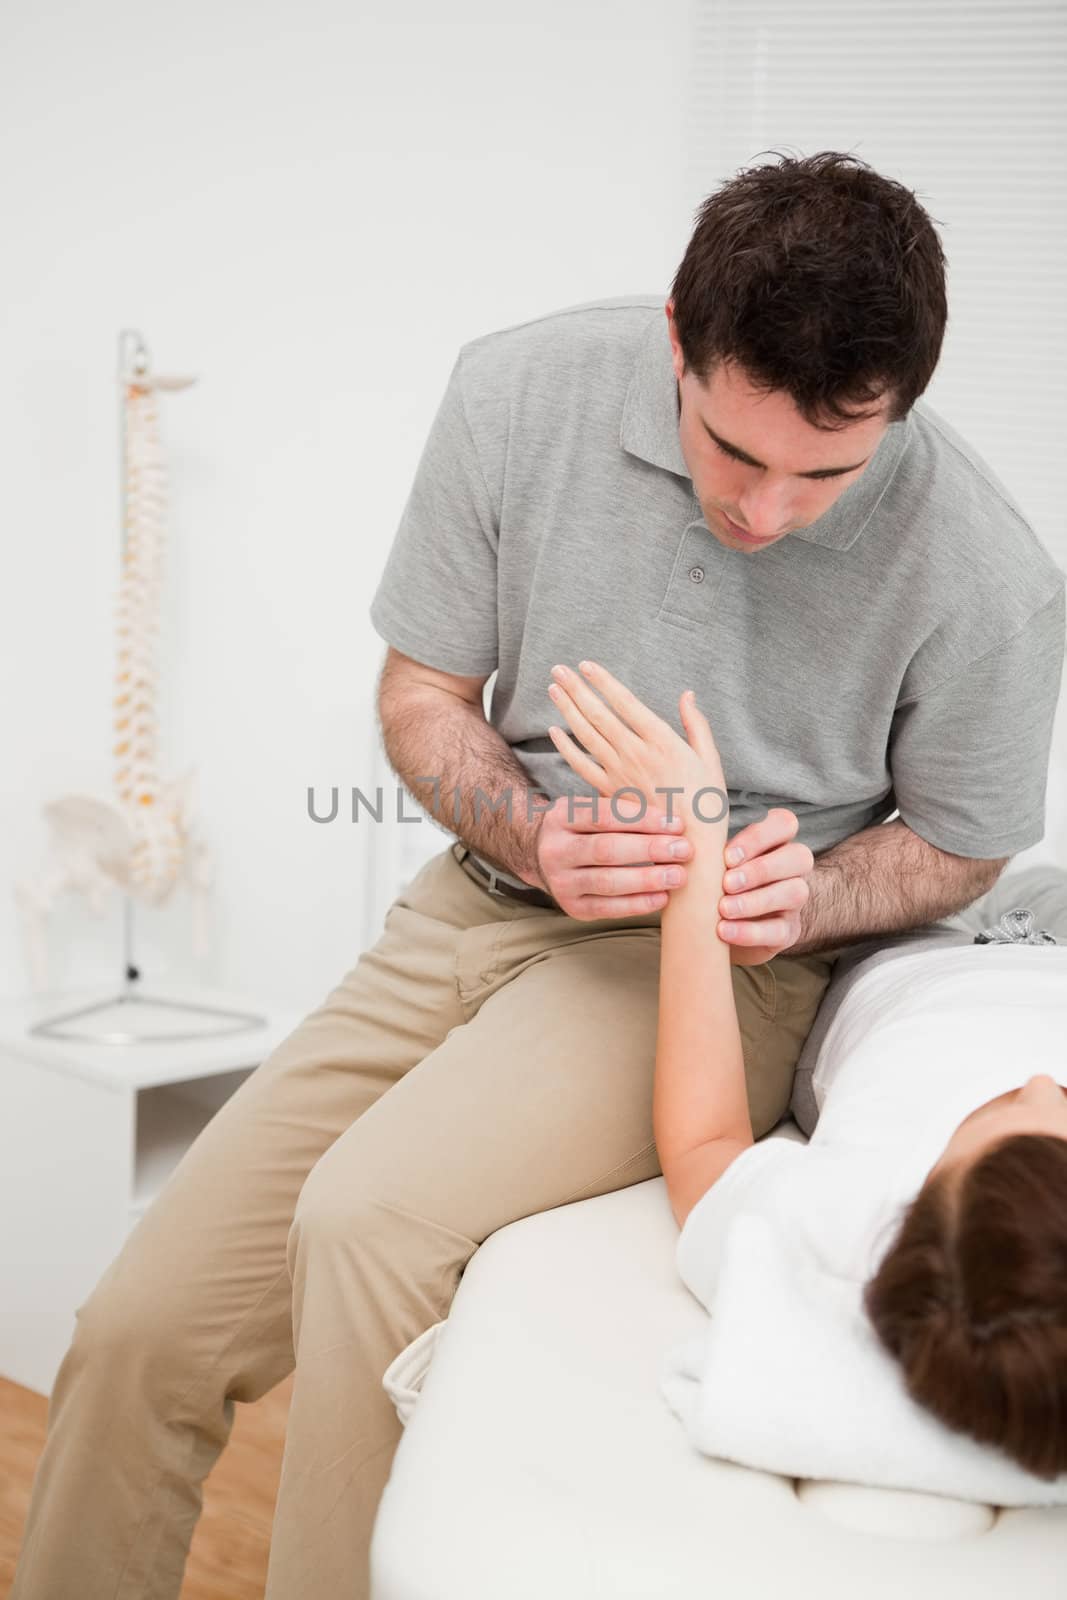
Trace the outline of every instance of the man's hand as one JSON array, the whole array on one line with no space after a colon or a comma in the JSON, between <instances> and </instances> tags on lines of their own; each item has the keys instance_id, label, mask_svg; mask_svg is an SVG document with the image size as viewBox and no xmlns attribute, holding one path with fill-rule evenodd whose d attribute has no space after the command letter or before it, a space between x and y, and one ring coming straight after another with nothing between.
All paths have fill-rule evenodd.
<instances>
[{"instance_id":1,"label":"man's hand","mask_svg":"<svg viewBox=\"0 0 1067 1600\"><path fill-rule=\"evenodd\" d=\"M682 836L681 821L676 814L667 828L651 812L637 821L637 805L627 797L616 800L616 809L626 817L631 809L635 820L617 821L606 798L574 797L574 821L567 821L567 797L559 797L543 815L538 843L539 883L531 875L524 880L548 890L568 915L581 920L639 915L663 909L671 889L687 882L686 863L692 859L692 848ZM801 928L801 910L809 898L808 876L815 867L810 848L794 839L799 824L793 811L779 806L738 832L727 847L743 849L744 861L725 871L717 933L729 946L733 965L753 965L767 962L797 941ZM666 884L662 875L673 867L681 873L677 884Z\"/></svg>"},{"instance_id":2,"label":"man's hand","mask_svg":"<svg viewBox=\"0 0 1067 1600\"><path fill-rule=\"evenodd\" d=\"M537 848L540 883L531 875L522 874L526 882L546 888L568 915L578 920L628 917L657 911L667 904L670 887L681 886L686 880L685 863L692 858L693 847L684 836L684 824L677 811L665 826L666 813L654 806L640 818L638 801L629 796L618 797L615 816L607 797L575 795L558 797L541 816Z\"/></svg>"},{"instance_id":3,"label":"man's hand","mask_svg":"<svg viewBox=\"0 0 1067 1600\"><path fill-rule=\"evenodd\" d=\"M778 806L737 833L727 847L727 868L723 880L724 893L719 902L718 937L731 944L731 964L752 965L766 962L797 941L801 930L801 910L809 898L808 876L815 867L811 849L795 840L798 824L795 812ZM729 858L738 846L744 851L743 859L734 867Z\"/></svg>"},{"instance_id":4,"label":"man's hand","mask_svg":"<svg viewBox=\"0 0 1067 1600\"><path fill-rule=\"evenodd\" d=\"M580 920L638 915L663 909L672 887L683 887L688 877L684 867L674 869L676 882L666 878L669 866L646 867L635 863L689 861L693 849L680 841L677 857L672 854L670 833L684 830L684 815L671 826L652 801L642 821L620 822L608 802L616 794L615 813L636 814L638 805L624 807L620 787L633 784L648 800L662 780L684 778L725 788L725 779L710 730L704 729L710 746L701 755L595 662L582 667L630 725L623 724L577 674L562 666L555 668L549 692L587 748L581 752L558 728L549 730L565 761L603 797L576 801L569 813L567 797L560 797L544 815L536 847L540 881L568 914ZM717 934L730 948L731 964L756 965L771 959L798 939L814 858L807 846L793 841L799 824L793 811L776 807L730 840L729 853L739 849L744 857L733 872L725 871Z\"/></svg>"}]
</instances>

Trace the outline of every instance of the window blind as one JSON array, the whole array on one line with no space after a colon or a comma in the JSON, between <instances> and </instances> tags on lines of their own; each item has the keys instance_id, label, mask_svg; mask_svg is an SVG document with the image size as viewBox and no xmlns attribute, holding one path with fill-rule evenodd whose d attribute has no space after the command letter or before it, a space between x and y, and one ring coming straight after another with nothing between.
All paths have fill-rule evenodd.
<instances>
[{"instance_id":1,"label":"window blind","mask_svg":"<svg viewBox=\"0 0 1067 1600\"><path fill-rule=\"evenodd\" d=\"M1064 514L1067 406L1067 321L1063 284L1067 221L1067 8L1058 0L1008 6L980 0L832 0L692 0L684 175L691 209L744 166L829 149L850 152L913 191L938 227L947 262L949 317L940 363L923 398L973 446L1018 503L1056 563L1067 572L1067 518ZM1045 854L1053 853L1067 867L1067 698L1061 695L1051 761Z\"/></svg>"}]
</instances>

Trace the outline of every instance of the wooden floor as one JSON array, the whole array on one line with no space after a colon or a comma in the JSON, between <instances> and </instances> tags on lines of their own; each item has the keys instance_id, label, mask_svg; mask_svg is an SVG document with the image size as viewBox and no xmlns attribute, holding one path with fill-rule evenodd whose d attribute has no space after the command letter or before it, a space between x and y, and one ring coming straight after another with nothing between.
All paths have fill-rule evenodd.
<instances>
[{"instance_id":1,"label":"wooden floor","mask_svg":"<svg viewBox=\"0 0 1067 1600\"><path fill-rule=\"evenodd\" d=\"M232 1436L204 1485L204 1506L191 1546L180 1600L261 1600L264 1591L271 1528L293 1379L292 1375L254 1405L236 1403ZM0 1378L0 1600L6 1600L11 1586L36 1464L44 1442L48 1399Z\"/></svg>"}]
</instances>

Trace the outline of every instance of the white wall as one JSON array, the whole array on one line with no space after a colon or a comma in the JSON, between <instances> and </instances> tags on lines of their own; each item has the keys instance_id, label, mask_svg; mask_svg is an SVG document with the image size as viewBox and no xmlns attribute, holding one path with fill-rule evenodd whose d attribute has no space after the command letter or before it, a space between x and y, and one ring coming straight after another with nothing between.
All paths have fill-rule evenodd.
<instances>
[{"instance_id":1,"label":"white wall","mask_svg":"<svg viewBox=\"0 0 1067 1600\"><path fill-rule=\"evenodd\" d=\"M162 402L173 487L162 738L165 776L199 765L199 815L218 855L217 938L209 961L192 963L187 903L137 913L137 946L147 974L209 977L265 1002L311 1008L354 962L363 942L364 834L350 825L315 826L306 816L306 786L371 785L371 691L384 649L366 611L458 345L482 332L592 297L666 289L692 224L680 174L686 69L686 0L542 0L534 12L485 0L288 4L160 5L104 0L88 9L44 0L8 22L0 43L0 144L6 163L0 305L0 516L7 564L0 593L4 777L0 799L0 983L9 995L26 984L8 885L44 850L41 802L70 791L110 796L112 629L119 551L115 361L119 329L141 328L158 370L199 373L197 386ZM99 924L72 896L55 911L51 941L55 984L117 981L121 971L121 903Z\"/></svg>"},{"instance_id":2,"label":"white wall","mask_svg":"<svg viewBox=\"0 0 1067 1600\"><path fill-rule=\"evenodd\" d=\"M19 993L25 980L8 885L42 853L41 802L70 791L110 795L111 697L119 539L115 364L118 330L141 328L159 369L199 373L197 386L163 401L174 496L164 638L163 773L199 766L198 811L218 857L216 940L207 962L192 963L187 903L137 914L138 950L147 975L203 976L261 1001L309 1009L354 961L366 938L369 879L366 832L340 821L324 828L307 820L305 789L374 785L372 690L383 651L366 611L458 345L479 333L596 296L665 289L690 232L694 206L738 164L724 134L721 157L696 173L686 103L694 82L689 0L543 0L535 12L486 0L394 7L382 1L167 6L103 0L89 9L43 0L0 27L0 137L5 245L0 255L0 525L6 562L1 590L0 993ZM72 897L53 916L53 976L57 986L119 979L121 903L100 924ZM743 162L781 136L805 149L856 147L877 165L875 126L850 116L809 124L792 112L787 128L752 122ZM1061 705L1049 837L1067 844L1066 707ZM755 95L763 79L744 70L736 28L721 58L727 85ZM949 343L953 362L974 357L975 342ZM445 843L422 823L417 849ZM1028 484L1008 471L1010 486L1026 501Z\"/></svg>"}]
</instances>

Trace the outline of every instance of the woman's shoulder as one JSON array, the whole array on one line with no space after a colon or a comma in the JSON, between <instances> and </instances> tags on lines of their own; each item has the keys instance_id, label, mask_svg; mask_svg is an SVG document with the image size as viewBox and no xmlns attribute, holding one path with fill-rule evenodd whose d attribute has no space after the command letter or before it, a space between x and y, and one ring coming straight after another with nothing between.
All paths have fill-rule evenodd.
<instances>
[{"instance_id":1,"label":"woman's shoulder","mask_svg":"<svg viewBox=\"0 0 1067 1600\"><path fill-rule=\"evenodd\" d=\"M741 1152L689 1211L676 1244L676 1262L680 1277L697 1297L708 1304L716 1283L727 1228L733 1218L743 1212L756 1211L773 1219L781 1216L784 1195L797 1177L801 1182L806 1171L821 1165L817 1154L800 1141L783 1136L766 1136Z\"/></svg>"},{"instance_id":2,"label":"woman's shoulder","mask_svg":"<svg viewBox=\"0 0 1067 1600\"><path fill-rule=\"evenodd\" d=\"M796 1255L823 1274L863 1281L868 1275L874 1246L900 1212L900 1178L893 1152L800 1142L789 1138L767 1137L742 1152L690 1212L677 1242L676 1261L681 1279L710 1310L730 1226L740 1214L761 1215Z\"/></svg>"}]
</instances>

